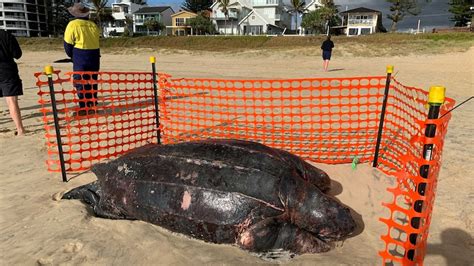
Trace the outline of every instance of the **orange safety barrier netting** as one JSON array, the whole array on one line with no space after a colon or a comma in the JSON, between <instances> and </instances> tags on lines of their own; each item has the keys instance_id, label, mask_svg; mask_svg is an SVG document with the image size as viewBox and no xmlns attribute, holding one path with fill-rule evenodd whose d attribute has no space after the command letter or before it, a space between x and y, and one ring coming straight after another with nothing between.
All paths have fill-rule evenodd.
<instances>
[{"instance_id":1,"label":"orange safety barrier netting","mask_svg":"<svg viewBox=\"0 0 474 266\"><path fill-rule=\"evenodd\" d=\"M451 113L439 119L427 119L427 104L428 93L419 89L405 86L393 79L387 109L382 146L380 162L380 169L390 175L395 176L398 182L396 186L387 190L393 194L393 201L383 204L390 212L390 217L379 219L388 226L388 233L382 236L385 246L384 250L380 252L384 263L390 263L397 262L403 265L422 265L425 254L426 246L440 165L443 143ZM434 144L431 160L424 160L423 149L424 144ZM436 134L434 138L425 138L425 129L428 124L436 124ZM446 103L441 107L440 117L454 106L454 101L446 97ZM427 180L420 175L420 168L424 165L429 165L429 171ZM420 200L424 202L422 212L416 212L413 205ZM418 192L420 185L426 184L425 195L421 196ZM419 219L419 226L416 230L412 225L412 219ZM410 235L416 235L416 245L410 241ZM411 260L408 255L410 251L415 255Z\"/></svg>"},{"instance_id":2,"label":"orange safety barrier netting","mask_svg":"<svg viewBox=\"0 0 474 266\"><path fill-rule=\"evenodd\" d=\"M57 70L53 75L56 103L60 125L61 140L64 153L65 169L68 172L87 170L94 164L104 159L114 158L133 148L156 141L157 128L155 120L154 96L152 74L148 72L123 73L119 72L70 72L63 75ZM42 73L36 73L40 99L41 109L45 126L48 149L48 171L61 171L58 156L58 150L52 112L47 76ZM76 90L77 86L89 86L83 95L81 100ZM74 75L82 76L82 80L73 80ZM80 108L82 102L86 107Z\"/></svg>"},{"instance_id":3,"label":"orange safety barrier netting","mask_svg":"<svg viewBox=\"0 0 474 266\"><path fill-rule=\"evenodd\" d=\"M158 136L163 144L209 138L232 138L256 141L277 148L283 149L317 162L332 163L348 163L357 158L361 163L373 160L386 80L386 76L343 78L320 78L273 80L240 80L173 78L165 74L158 74L159 106L159 129L156 122L152 73L146 72L71 72L61 76L59 72L55 72L54 81L62 143L67 171L71 172L89 169L91 165L102 160L113 158L133 148L157 141ZM384 204L390 211L390 217L381 219L388 227L388 234L383 236L385 248L380 254L385 262L414 263L422 264L430 220L443 142L450 115L434 120L426 120L427 112L425 105L428 94L422 90L404 86L392 77L379 156L379 169L397 178L397 187L388 189L394 196L393 202ZM48 145L48 170L60 171L47 78L43 73L36 73ZM433 143L435 147L432 161L423 160L423 145L427 143ZM424 127L429 122L437 125L436 138L424 138ZM79 99L76 87L87 85L91 90L88 96ZM419 174L420 165L430 164L429 179L423 179ZM421 197L416 190L420 183L427 183L427 194ZM412 205L418 200L424 200L422 213L415 212ZM414 230L408 222L414 217L420 217L420 227ZM454 102L448 99L441 111L441 115L453 106ZM415 233L419 236L415 245L411 244L408 236ZM410 260L406 255L408 250L415 250L415 260ZM74 74L81 75L81 79L74 80ZM80 109L80 102L89 107Z\"/></svg>"},{"instance_id":4,"label":"orange safety barrier netting","mask_svg":"<svg viewBox=\"0 0 474 266\"><path fill-rule=\"evenodd\" d=\"M257 141L276 148L284 149L298 155L315 161L329 163L339 163L350 162L357 156L361 162L369 161L373 156L376 141L379 115L384 94L385 77L359 77L355 78L322 78L279 80L230 80L208 79L170 79L162 94L160 111L162 115L163 137L164 143L169 143L206 138L236 138Z\"/></svg>"}]
</instances>

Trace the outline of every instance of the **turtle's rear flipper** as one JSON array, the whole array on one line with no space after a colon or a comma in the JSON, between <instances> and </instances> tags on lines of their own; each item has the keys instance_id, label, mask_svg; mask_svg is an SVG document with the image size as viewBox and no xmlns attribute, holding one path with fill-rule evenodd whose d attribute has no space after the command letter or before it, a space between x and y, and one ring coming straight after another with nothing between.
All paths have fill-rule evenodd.
<instances>
[{"instance_id":1,"label":"turtle's rear flipper","mask_svg":"<svg viewBox=\"0 0 474 266\"><path fill-rule=\"evenodd\" d=\"M100 187L97 181L90 183L73 189L63 195L62 199L77 199L82 201L92 207L94 214L98 217L106 218L111 219L127 219L132 220L135 218L115 214L111 211L107 211L107 208L104 208L105 204L104 203L100 204L101 192Z\"/></svg>"},{"instance_id":2,"label":"turtle's rear flipper","mask_svg":"<svg viewBox=\"0 0 474 266\"><path fill-rule=\"evenodd\" d=\"M100 196L100 188L97 182L97 181L90 183L73 189L63 195L62 199L78 199L93 207L98 205L99 204Z\"/></svg>"}]
</instances>

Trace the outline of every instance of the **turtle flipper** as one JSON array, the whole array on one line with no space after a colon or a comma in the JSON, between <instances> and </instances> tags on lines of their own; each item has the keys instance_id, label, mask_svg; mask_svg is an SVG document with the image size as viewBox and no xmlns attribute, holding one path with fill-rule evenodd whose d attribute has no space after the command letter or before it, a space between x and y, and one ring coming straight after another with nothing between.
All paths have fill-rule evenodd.
<instances>
[{"instance_id":1,"label":"turtle flipper","mask_svg":"<svg viewBox=\"0 0 474 266\"><path fill-rule=\"evenodd\" d=\"M113 219L126 219L126 217L116 215L104 209L100 203L101 195L101 190L98 182L94 180L94 182L75 188L71 190L63 195L62 199L77 199L82 201L91 207L94 213L98 217Z\"/></svg>"},{"instance_id":2,"label":"turtle flipper","mask_svg":"<svg viewBox=\"0 0 474 266\"><path fill-rule=\"evenodd\" d=\"M99 185L97 181L91 183L81 186L80 186L69 191L63 195L62 199L78 199L93 207L99 204L100 196L100 189Z\"/></svg>"},{"instance_id":3,"label":"turtle flipper","mask_svg":"<svg viewBox=\"0 0 474 266\"><path fill-rule=\"evenodd\" d=\"M314 234L307 231L296 226L291 224L286 223L281 226L279 232L278 237L274 244L274 249L282 249L287 250L296 254L311 253L321 253L329 251L331 249L331 245L324 241L320 239Z\"/></svg>"},{"instance_id":4,"label":"turtle flipper","mask_svg":"<svg viewBox=\"0 0 474 266\"><path fill-rule=\"evenodd\" d=\"M290 254L317 253L328 252L331 248L330 245L313 234L292 224L286 223L277 218L268 218L251 226L246 230L240 234L237 242L240 247L249 251L273 254L278 250L277 254L284 254L284 258ZM282 256L271 255L274 259L278 259Z\"/></svg>"}]
</instances>

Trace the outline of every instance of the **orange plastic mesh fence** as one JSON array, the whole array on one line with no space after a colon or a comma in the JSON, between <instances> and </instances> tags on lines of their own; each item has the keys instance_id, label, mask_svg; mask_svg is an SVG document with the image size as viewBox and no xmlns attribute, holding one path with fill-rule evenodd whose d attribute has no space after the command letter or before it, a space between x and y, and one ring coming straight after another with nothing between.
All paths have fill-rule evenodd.
<instances>
[{"instance_id":1,"label":"orange plastic mesh fence","mask_svg":"<svg viewBox=\"0 0 474 266\"><path fill-rule=\"evenodd\" d=\"M257 141L273 147L283 149L318 162L333 163L351 162L356 155L362 163L372 158L376 141L379 114L382 102L385 83L385 77L361 77L359 78L339 78L323 79L319 78L282 80L230 80L208 79L170 79L166 88L161 95L161 110L164 143L169 143L206 138L236 138Z\"/></svg>"},{"instance_id":2,"label":"orange plastic mesh fence","mask_svg":"<svg viewBox=\"0 0 474 266\"><path fill-rule=\"evenodd\" d=\"M53 76L62 144L65 162L65 168L67 172L87 170L94 164L104 159L114 158L129 150L157 140L156 133L157 129L155 119L154 96L152 74L148 72L123 73L119 72L70 72L62 76L59 72L55 72ZM47 166L49 171L60 171L57 146L47 76L42 73L36 73L37 82L45 127L48 150ZM80 100L76 90L76 86L89 86L89 90ZM77 79L73 81L74 74L81 76L82 80ZM80 103L85 105L84 109L79 107Z\"/></svg>"},{"instance_id":3,"label":"orange plastic mesh fence","mask_svg":"<svg viewBox=\"0 0 474 266\"><path fill-rule=\"evenodd\" d=\"M318 78L279 80L235 80L175 78L161 73L158 77L160 133L162 143L166 144L208 138L232 138L256 141L277 148L283 149L317 162L332 163L348 163L357 157L361 163L373 160L386 77ZM380 254L385 262L398 262L402 264L422 263L424 255L443 143L450 115L434 120L427 120L427 110L424 105L428 94L422 90L405 86L392 78L379 157L379 169L397 178L397 186L388 190L394 195L394 201L384 204L390 211L390 217L381 219L388 227L388 234L383 236L385 248ZM157 140L152 75L146 72L101 72L97 73L71 72L62 77L56 71L54 79L62 144L65 154L67 172L86 170L93 164L105 159L113 158L131 149ZM46 74L36 73L48 145L48 170L60 171L50 98ZM422 148L427 142L435 145L433 159L429 162L423 159ZM436 137L424 138L424 129L427 123L437 124ZM90 93L85 99L79 99L76 87L89 85ZM425 164L431 165L428 179L423 179L419 174L419 167ZM423 213L413 211L413 202L424 199ZM420 182L427 183L426 196L419 196L416 190ZM412 228L408 222L414 217L421 217L421 226L417 229ZM455 104L449 98L440 113L443 114ZM414 233L418 234L417 245L411 245L408 236ZM415 250L415 260L411 261L406 257L407 250ZM78 108L81 101L86 108Z\"/></svg>"},{"instance_id":4,"label":"orange plastic mesh fence","mask_svg":"<svg viewBox=\"0 0 474 266\"><path fill-rule=\"evenodd\" d=\"M379 169L397 178L396 186L387 190L393 194L393 201L383 204L390 211L390 216L379 219L388 226L387 234L382 236L385 246L384 250L379 253L383 259L384 264L397 262L403 265L422 265L425 254L428 232L435 195L438 175L440 166L443 143L451 113L440 119L427 120L427 109L425 105L427 103L428 93L419 89L405 86L393 79L388 103L382 145ZM423 158L423 144L434 144L432 160L428 161ZM434 138L425 138L425 129L427 124L436 124L436 134ZM440 112L440 117L454 106L454 100L447 98ZM430 165L429 172L427 180L419 175L421 165ZM421 213L414 211L414 202L423 200L423 208ZM417 191L421 183L426 183L425 196L419 195ZM420 219L420 225L417 230L410 225L413 218ZM412 233L417 235L416 245L411 244L409 237ZM408 256L408 250L414 251L414 259L410 260Z\"/></svg>"}]
</instances>

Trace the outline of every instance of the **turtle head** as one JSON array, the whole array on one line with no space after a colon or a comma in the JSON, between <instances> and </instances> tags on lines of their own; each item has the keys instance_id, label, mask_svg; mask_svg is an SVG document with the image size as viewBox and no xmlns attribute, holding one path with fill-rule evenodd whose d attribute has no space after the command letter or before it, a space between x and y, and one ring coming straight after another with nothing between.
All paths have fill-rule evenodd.
<instances>
[{"instance_id":1,"label":"turtle head","mask_svg":"<svg viewBox=\"0 0 474 266\"><path fill-rule=\"evenodd\" d=\"M286 178L285 183L282 187L286 196L284 200L287 214L291 223L301 228L314 234L319 238L326 241L335 241L342 240L350 236L356 228L356 224L351 214L350 209L343 205L334 198L325 194L316 187L308 184L308 182L295 178Z\"/></svg>"}]
</instances>

